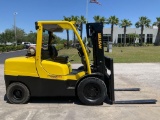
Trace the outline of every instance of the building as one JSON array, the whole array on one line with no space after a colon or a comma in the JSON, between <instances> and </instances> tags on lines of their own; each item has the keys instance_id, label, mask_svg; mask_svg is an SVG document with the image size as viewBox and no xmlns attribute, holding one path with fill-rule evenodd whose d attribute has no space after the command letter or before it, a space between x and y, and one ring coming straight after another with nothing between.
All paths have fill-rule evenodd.
<instances>
[{"instance_id":1,"label":"building","mask_svg":"<svg viewBox=\"0 0 160 120\"><path fill-rule=\"evenodd\" d=\"M147 43L150 44L155 43L155 42L157 38L158 29L155 25L154 27L148 28L144 28L143 35L143 43ZM113 43L123 43L124 37L124 28L120 28L116 26L114 27L113 36ZM138 39L134 41L133 42L133 38L131 41L131 37L130 39L129 34L134 33L139 35L139 37L141 33L141 29L139 28L130 28L128 27L126 31L126 43L140 42L139 41L139 39ZM104 28L103 31L103 37L104 41L109 42L107 41L111 41L111 28Z\"/></svg>"}]
</instances>

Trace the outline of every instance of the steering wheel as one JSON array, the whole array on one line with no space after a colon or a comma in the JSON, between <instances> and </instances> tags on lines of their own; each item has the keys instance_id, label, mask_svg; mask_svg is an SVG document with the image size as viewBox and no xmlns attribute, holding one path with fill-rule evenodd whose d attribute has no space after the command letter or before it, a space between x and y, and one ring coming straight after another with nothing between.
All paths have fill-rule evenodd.
<instances>
[{"instance_id":1,"label":"steering wheel","mask_svg":"<svg viewBox=\"0 0 160 120\"><path fill-rule=\"evenodd\" d=\"M77 46L78 53L80 57L83 57L84 55L83 51L81 46L79 46L78 48Z\"/></svg>"},{"instance_id":2,"label":"steering wheel","mask_svg":"<svg viewBox=\"0 0 160 120\"><path fill-rule=\"evenodd\" d=\"M80 57L83 57L84 55L83 51L81 46L79 46L78 48L77 46L78 53ZM92 52L91 51L88 46L85 45L86 50L88 55Z\"/></svg>"}]
</instances>

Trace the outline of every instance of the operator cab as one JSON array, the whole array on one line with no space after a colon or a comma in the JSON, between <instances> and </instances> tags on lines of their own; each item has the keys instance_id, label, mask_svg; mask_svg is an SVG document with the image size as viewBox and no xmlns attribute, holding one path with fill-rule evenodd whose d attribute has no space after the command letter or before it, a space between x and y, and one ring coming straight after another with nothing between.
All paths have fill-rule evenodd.
<instances>
[{"instance_id":1,"label":"operator cab","mask_svg":"<svg viewBox=\"0 0 160 120\"><path fill-rule=\"evenodd\" d=\"M48 47L44 49L43 48L42 46L41 55L42 60L48 59L50 58L55 62L61 63L63 64L67 64L69 62L69 58L68 55L64 55L60 54L60 56L56 47L56 43L57 39L61 39L62 40L61 36L66 36L62 39L65 39L67 42L67 38L65 37L69 37L72 35L67 36L66 31L69 31L69 33L73 33L73 29L69 25L65 24L45 24L47 25L43 25L43 42L45 42L46 43ZM72 44L78 44L79 45L75 46L77 48L79 56L80 56L82 64L84 65L78 69L80 70L84 70L87 71L87 67L84 54L82 48L82 46L78 43L77 43L77 39L78 39L77 35L75 35L75 38L72 38L76 40L76 42L75 43L73 39L72 42ZM84 45L87 51L87 55L89 56L90 52L91 52L88 47ZM75 24L74 24L77 28L78 30L79 25Z\"/></svg>"},{"instance_id":2,"label":"operator cab","mask_svg":"<svg viewBox=\"0 0 160 120\"><path fill-rule=\"evenodd\" d=\"M78 32L72 28L74 27L72 25L78 29L76 24L74 23L76 22L70 22L72 23L71 25L69 24L63 23L65 24L60 23L50 24L51 23L44 24L42 25L43 29L42 38L39 39L42 39L41 50L41 64L44 69L50 74L69 75L75 75L82 71L86 72L88 71L87 66L85 54L81 44L84 42L80 43L78 42L80 38L79 34L75 33ZM63 45L64 40L67 44L67 39L69 39L70 45L72 40L72 44L78 44L80 45L76 46L79 55L83 66L78 69L72 69L69 60L68 53L62 54L59 49L61 49L60 46L61 48L60 44L57 44L57 41L59 41L58 43L62 42L61 45ZM87 58L89 55L90 51L83 43L83 45L87 51ZM61 73L57 73L56 68L62 68L60 69ZM47 44L47 47L43 48L43 44ZM41 42L38 38L37 44L39 44ZM74 35L74 38L72 39L71 40L70 36ZM37 23L36 24L36 29L39 29ZM68 36L66 31L70 32L69 33ZM55 68L54 70L49 68ZM70 33L74 33L75 34L70 34ZM66 47L64 46L63 46L64 48ZM72 59L74 60L73 57Z\"/></svg>"}]
</instances>

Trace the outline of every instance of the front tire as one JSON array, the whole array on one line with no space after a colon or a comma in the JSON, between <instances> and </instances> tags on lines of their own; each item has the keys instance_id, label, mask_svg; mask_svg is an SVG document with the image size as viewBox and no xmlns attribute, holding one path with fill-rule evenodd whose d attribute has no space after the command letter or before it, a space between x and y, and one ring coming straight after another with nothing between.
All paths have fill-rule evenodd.
<instances>
[{"instance_id":1,"label":"front tire","mask_svg":"<svg viewBox=\"0 0 160 120\"><path fill-rule=\"evenodd\" d=\"M78 97L83 104L90 105L98 105L103 104L103 102L105 99L107 95L107 89L105 84L101 79L93 77L89 77L84 79L79 83L79 84L77 88L77 93Z\"/></svg>"},{"instance_id":2,"label":"front tire","mask_svg":"<svg viewBox=\"0 0 160 120\"><path fill-rule=\"evenodd\" d=\"M13 104L22 104L26 103L29 99L30 98L30 94L28 89L24 84L17 82L10 84L7 89L7 97L9 102Z\"/></svg>"}]
</instances>

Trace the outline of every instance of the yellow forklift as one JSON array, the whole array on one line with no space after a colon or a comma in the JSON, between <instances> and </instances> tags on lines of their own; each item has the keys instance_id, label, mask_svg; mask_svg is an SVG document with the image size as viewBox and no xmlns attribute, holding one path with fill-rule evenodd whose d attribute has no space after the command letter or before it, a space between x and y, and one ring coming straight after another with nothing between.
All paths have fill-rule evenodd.
<instances>
[{"instance_id":1,"label":"yellow forklift","mask_svg":"<svg viewBox=\"0 0 160 120\"><path fill-rule=\"evenodd\" d=\"M104 57L103 38L103 23L87 23L86 28L87 33L87 37L90 38L93 44L93 63L91 64L89 59L89 55L90 51L84 44L80 36L77 31L75 22L61 21L38 21L34 24L37 31L37 35L36 48L32 47L29 48L26 56L20 57L10 58L5 61L4 73L6 89L6 95L9 102L15 104L21 104L25 103L32 97L41 97L64 96L77 96L82 103L88 105L98 105L102 104L107 97L109 104L118 103L128 103L124 101L119 101L115 102L114 91L115 91L114 86L113 60L105 55ZM82 66L76 69L72 69L68 56L60 55L59 57L57 50L52 44L53 36L53 32L61 32L65 30L73 30L79 41L78 53L82 62ZM42 50L43 32L48 32L48 49ZM154 103L157 101L155 100L138 101L139 103ZM137 101L132 101L130 103L136 103Z\"/></svg>"}]
</instances>

